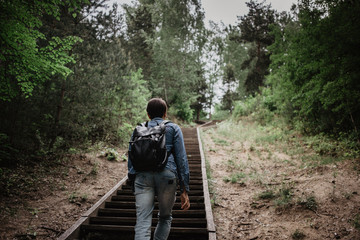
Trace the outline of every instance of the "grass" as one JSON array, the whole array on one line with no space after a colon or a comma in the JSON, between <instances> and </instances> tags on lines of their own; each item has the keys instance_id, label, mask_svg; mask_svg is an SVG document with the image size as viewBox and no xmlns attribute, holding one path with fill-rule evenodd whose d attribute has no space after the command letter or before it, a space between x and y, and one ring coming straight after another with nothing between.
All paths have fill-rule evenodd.
<instances>
[{"instance_id":1,"label":"grass","mask_svg":"<svg viewBox=\"0 0 360 240\"><path fill-rule=\"evenodd\" d=\"M275 188L267 189L262 192L258 194L257 194L255 198L259 200L273 200L276 207L276 208L281 209L286 209L293 205L293 195L292 188L291 184L284 184L279 188Z\"/></svg>"},{"instance_id":2,"label":"grass","mask_svg":"<svg viewBox=\"0 0 360 240\"><path fill-rule=\"evenodd\" d=\"M241 179L245 179L246 178L246 174L242 172L236 172L238 173L233 173L229 176L223 178L224 181L227 182L235 183L239 183L240 178ZM241 182L243 182L242 180Z\"/></svg>"},{"instance_id":3,"label":"grass","mask_svg":"<svg viewBox=\"0 0 360 240\"><path fill-rule=\"evenodd\" d=\"M68 201L71 203L82 202L86 202L88 199L88 195L84 193L85 194L80 195L80 194L76 192L71 192L73 193L69 194Z\"/></svg>"},{"instance_id":4,"label":"grass","mask_svg":"<svg viewBox=\"0 0 360 240\"><path fill-rule=\"evenodd\" d=\"M223 146L229 146L230 144L228 141L221 139L216 138L214 139L213 140L216 145Z\"/></svg>"},{"instance_id":5,"label":"grass","mask_svg":"<svg viewBox=\"0 0 360 240\"><path fill-rule=\"evenodd\" d=\"M68 199L70 203L75 203L78 197L78 194L76 192L72 192L71 195L70 193Z\"/></svg>"},{"instance_id":6,"label":"grass","mask_svg":"<svg viewBox=\"0 0 360 240\"><path fill-rule=\"evenodd\" d=\"M353 223L354 227L358 230L360 230L360 214L356 214L355 219L354 217Z\"/></svg>"},{"instance_id":7,"label":"grass","mask_svg":"<svg viewBox=\"0 0 360 240\"><path fill-rule=\"evenodd\" d=\"M266 200L269 199L274 199L276 196L275 192L272 190L267 190L263 192L258 195L258 199Z\"/></svg>"},{"instance_id":8,"label":"grass","mask_svg":"<svg viewBox=\"0 0 360 240\"><path fill-rule=\"evenodd\" d=\"M280 208L284 209L289 208L292 204L292 198L293 194L292 192L291 187L283 185L281 189L280 187L277 197L277 198L275 201L275 205Z\"/></svg>"},{"instance_id":9,"label":"grass","mask_svg":"<svg viewBox=\"0 0 360 240\"><path fill-rule=\"evenodd\" d=\"M223 177L223 181L231 183L244 183L245 181L252 180L262 185L265 180L270 177L275 176L275 174L267 169L268 163L284 165L290 166L302 169L313 168L323 165L334 164L346 158L358 156L360 155L356 148L349 148L350 145L346 143L332 140L324 135L312 136L305 136L294 130L289 128L283 123L275 118L273 122L265 126L252 121L246 118L242 118L237 122L229 120L219 123L216 128L207 130L207 132L214 142L219 148L240 143L240 146L232 148L225 163L227 167L228 175ZM306 209L316 211L318 207L317 201L314 196L309 196L294 203L292 188L291 184L284 184L276 189L268 189L258 195L257 199L273 199L276 207L281 209L285 209L295 204L301 205ZM264 167L255 165L253 163L258 159L262 160Z\"/></svg>"},{"instance_id":10,"label":"grass","mask_svg":"<svg viewBox=\"0 0 360 240\"><path fill-rule=\"evenodd\" d=\"M97 162L95 162L89 174L90 175L94 175L95 177L98 173L99 169L99 163Z\"/></svg>"},{"instance_id":11,"label":"grass","mask_svg":"<svg viewBox=\"0 0 360 240\"><path fill-rule=\"evenodd\" d=\"M225 121L217 125L217 130L212 132L212 138L217 145L226 146L235 141L243 142L247 141L250 145L249 152L255 152L257 157L264 159L271 160L272 156L270 153L273 148L280 150L292 159L302 159L301 168L312 168L322 165L333 164L344 159L355 158L360 156L360 149L346 140L336 141L325 135L321 134L314 136L304 136L294 130L289 129L285 124L275 118L272 123L264 126L243 118L239 122L231 121ZM270 155L263 157L264 153L262 149ZM251 160L252 156L249 156L247 160ZM225 138L228 140L221 139Z\"/></svg>"}]
</instances>

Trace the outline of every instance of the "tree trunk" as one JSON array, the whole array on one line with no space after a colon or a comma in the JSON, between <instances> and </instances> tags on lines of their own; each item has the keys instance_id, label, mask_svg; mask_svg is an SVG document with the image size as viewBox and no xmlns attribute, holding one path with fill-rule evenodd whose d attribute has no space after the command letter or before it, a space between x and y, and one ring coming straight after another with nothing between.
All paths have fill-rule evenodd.
<instances>
[{"instance_id":1,"label":"tree trunk","mask_svg":"<svg viewBox=\"0 0 360 240\"><path fill-rule=\"evenodd\" d=\"M358 137L358 133L358 132L355 121L354 120L353 116L350 110L350 116L354 129L355 132ZM357 139L358 143L359 145L360 143L360 139L359 138Z\"/></svg>"},{"instance_id":2,"label":"tree trunk","mask_svg":"<svg viewBox=\"0 0 360 240\"><path fill-rule=\"evenodd\" d=\"M54 132L53 136L49 145L49 150L51 150L52 149L58 135L58 131L59 125L60 117L63 107L63 103L65 92L65 79L62 84L60 95L60 99L59 103L57 107L57 111L54 124Z\"/></svg>"},{"instance_id":3,"label":"tree trunk","mask_svg":"<svg viewBox=\"0 0 360 240\"><path fill-rule=\"evenodd\" d=\"M261 45L259 41L257 43L257 61L258 63L261 58L260 53L261 55ZM260 67L259 64L255 64L257 65L256 69L257 67L257 71L260 75L261 69Z\"/></svg>"},{"instance_id":4,"label":"tree trunk","mask_svg":"<svg viewBox=\"0 0 360 240\"><path fill-rule=\"evenodd\" d=\"M166 83L166 79L165 78L164 85L165 87L164 88L165 100L168 105L169 103L168 102L167 89Z\"/></svg>"}]
</instances>

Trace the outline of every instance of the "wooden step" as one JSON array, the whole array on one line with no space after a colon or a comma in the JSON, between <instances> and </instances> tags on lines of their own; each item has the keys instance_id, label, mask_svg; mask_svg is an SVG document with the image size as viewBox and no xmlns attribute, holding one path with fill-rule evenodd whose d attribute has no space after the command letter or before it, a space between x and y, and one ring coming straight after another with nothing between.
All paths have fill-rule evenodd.
<instances>
[{"instance_id":1,"label":"wooden step","mask_svg":"<svg viewBox=\"0 0 360 240\"><path fill-rule=\"evenodd\" d=\"M209 196L207 186L206 173L201 172L204 170L201 149L201 144L197 135L198 131L196 128L185 128L183 132L190 173L190 192L188 193L191 206L189 210L185 211L180 209L181 207L180 191L178 186L176 200L172 213L173 222L168 240L216 240L215 229L213 221ZM134 239L134 227L136 223L136 213L135 198L128 180L124 178L106 194L86 213L74 225L59 238L59 240L73 240L77 239L98 240L130 240ZM155 196L154 209L152 217L152 233L158 221L157 216L159 214L157 197Z\"/></svg>"},{"instance_id":2,"label":"wooden step","mask_svg":"<svg viewBox=\"0 0 360 240\"><path fill-rule=\"evenodd\" d=\"M111 200L114 201L135 201L135 196L133 195L115 195L117 196L112 196ZM204 197L202 196L189 196L190 203L197 202L202 202L204 201ZM180 196L176 196L176 201L179 202L180 200Z\"/></svg>"},{"instance_id":3,"label":"wooden step","mask_svg":"<svg viewBox=\"0 0 360 240\"><path fill-rule=\"evenodd\" d=\"M202 190L203 188L202 182L198 183L196 182L194 183L190 182L189 188L192 190ZM127 189L126 190L133 188L131 186L127 185L126 186L122 186L121 190L122 189L123 190ZM179 191L179 188L178 189Z\"/></svg>"},{"instance_id":4,"label":"wooden step","mask_svg":"<svg viewBox=\"0 0 360 240\"><path fill-rule=\"evenodd\" d=\"M123 225L134 226L136 222L136 217L91 217L90 219L90 223L93 224L98 224L103 225L101 224L118 225ZM172 221L172 226L176 227L177 226L202 228L206 227L206 219L202 218L174 218ZM152 226L156 226L158 219L153 217L152 222Z\"/></svg>"},{"instance_id":5,"label":"wooden step","mask_svg":"<svg viewBox=\"0 0 360 240\"><path fill-rule=\"evenodd\" d=\"M132 201L127 202L121 201L113 201L109 202L106 202L105 204L105 208L128 209L136 208L135 207L135 202L130 202ZM204 203L200 203L194 202L195 203L191 203L191 208L192 210L199 209L204 209L205 207ZM181 204L180 202L176 202L174 205L173 209L176 210L180 210L181 208ZM158 209L159 205L158 201L154 203L155 207L154 209Z\"/></svg>"},{"instance_id":6,"label":"wooden step","mask_svg":"<svg viewBox=\"0 0 360 240\"><path fill-rule=\"evenodd\" d=\"M133 193L131 189L122 189L124 190L119 190L117 191L117 195L132 195ZM198 190L195 190L191 191L187 194L190 196L201 196L203 195L203 191Z\"/></svg>"},{"instance_id":7,"label":"wooden step","mask_svg":"<svg viewBox=\"0 0 360 240\"><path fill-rule=\"evenodd\" d=\"M130 231L134 231L134 227L132 226L111 225L88 224L83 224L82 229L90 231L113 231L117 232ZM188 233L199 234L199 233L203 234L207 234L207 230L206 228L186 227L172 227L171 230L172 233ZM151 230L154 230L154 226L153 229Z\"/></svg>"},{"instance_id":8,"label":"wooden step","mask_svg":"<svg viewBox=\"0 0 360 240\"><path fill-rule=\"evenodd\" d=\"M100 208L98 212L98 216L102 216L125 217L135 217L136 215L136 210L134 209L120 209ZM200 209L198 210L186 210L188 211L180 210L173 210L172 213L173 218L201 218L205 217L205 210ZM154 209L153 213L153 217L157 217L157 215L159 211Z\"/></svg>"}]
</instances>

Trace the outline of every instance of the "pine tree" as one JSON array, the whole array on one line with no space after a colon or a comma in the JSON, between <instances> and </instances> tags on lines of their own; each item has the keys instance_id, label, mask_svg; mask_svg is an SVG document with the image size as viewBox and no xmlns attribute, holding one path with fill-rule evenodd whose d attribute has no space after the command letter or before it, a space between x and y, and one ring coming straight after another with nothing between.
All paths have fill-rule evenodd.
<instances>
[{"instance_id":1,"label":"pine tree","mask_svg":"<svg viewBox=\"0 0 360 240\"><path fill-rule=\"evenodd\" d=\"M265 5L265 2L259 3L252 0L246 3L249 9L249 13L246 15L239 18L240 22L238 25L241 34L236 40L240 43L254 43L254 45L249 52L249 58L243 63L242 68L245 69L250 69L245 82L246 91L251 94L253 94L258 91L260 86L263 86L265 79L265 75L267 75L270 62L267 47L274 42L273 36L269 34L271 29L270 26L275 23L275 11L271 9L271 5Z\"/></svg>"}]
</instances>

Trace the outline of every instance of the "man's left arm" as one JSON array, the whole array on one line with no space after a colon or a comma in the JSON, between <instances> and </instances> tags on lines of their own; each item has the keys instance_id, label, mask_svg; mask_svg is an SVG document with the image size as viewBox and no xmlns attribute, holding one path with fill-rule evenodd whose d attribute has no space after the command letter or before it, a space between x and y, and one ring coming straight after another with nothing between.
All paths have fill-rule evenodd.
<instances>
[{"instance_id":1,"label":"man's left arm","mask_svg":"<svg viewBox=\"0 0 360 240\"><path fill-rule=\"evenodd\" d=\"M178 169L178 173L180 182L181 198L181 208L185 210L189 209L190 205L189 196L188 198L189 186L189 181L190 177L189 170L188 161L185 148L184 142L183 135L179 126L176 126L175 130L174 141L174 145L175 161Z\"/></svg>"}]
</instances>

